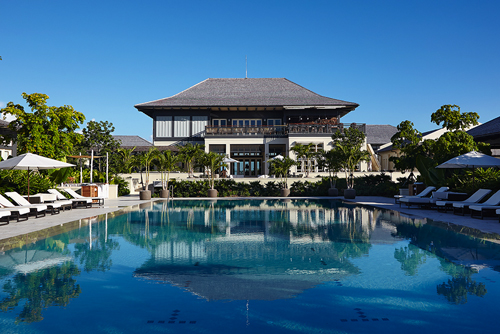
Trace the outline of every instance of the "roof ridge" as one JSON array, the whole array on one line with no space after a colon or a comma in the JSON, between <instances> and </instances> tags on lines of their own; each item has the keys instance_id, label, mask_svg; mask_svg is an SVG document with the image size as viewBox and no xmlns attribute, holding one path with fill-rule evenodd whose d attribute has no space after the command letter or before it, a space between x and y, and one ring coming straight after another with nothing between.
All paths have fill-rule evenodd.
<instances>
[{"instance_id":1,"label":"roof ridge","mask_svg":"<svg viewBox=\"0 0 500 334\"><path fill-rule=\"evenodd\" d=\"M158 101L170 98L172 98L182 93L199 85L205 82L206 81L210 80L210 78L208 78L204 80L178 93L171 96L166 97L154 100L153 100L146 102L138 104L137 104L133 107L137 106L139 106L141 105Z\"/></svg>"}]
</instances>

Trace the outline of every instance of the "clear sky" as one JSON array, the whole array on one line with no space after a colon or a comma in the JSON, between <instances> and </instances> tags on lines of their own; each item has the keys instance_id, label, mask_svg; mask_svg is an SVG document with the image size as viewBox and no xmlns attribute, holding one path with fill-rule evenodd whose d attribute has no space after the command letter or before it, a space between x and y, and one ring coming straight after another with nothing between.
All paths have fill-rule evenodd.
<instances>
[{"instance_id":1,"label":"clear sky","mask_svg":"<svg viewBox=\"0 0 500 334\"><path fill-rule=\"evenodd\" d=\"M463 111L476 111L483 123L499 116L500 96L500 1L379 0L311 1L236 1L168 1L105 1L0 0L0 97L0 108L10 101L22 103L21 93L44 93L50 96L49 105L71 105L86 116L87 120L110 121L116 126L116 135L138 135L151 141L152 119L134 109L136 104L171 96L207 78L245 78L245 56L248 56L248 78L284 77L321 95L357 103L361 106L344 118L343 122L398 125L402 121L410 119L421 132L438 127L430 122L430 114L445 104L458 104Z\"/></svg>"}]
</instances>

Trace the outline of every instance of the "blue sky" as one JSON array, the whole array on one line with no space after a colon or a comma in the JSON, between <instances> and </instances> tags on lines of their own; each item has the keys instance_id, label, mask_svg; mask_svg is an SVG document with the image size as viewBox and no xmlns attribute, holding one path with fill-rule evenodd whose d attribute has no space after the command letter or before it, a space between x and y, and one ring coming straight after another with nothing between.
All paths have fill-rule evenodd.
<instances>
[{"instance_id":1,"label":"blue sky","mask_svg":"<svg viewBox=\"0 0 500 334\"><path fill-rule=\"evenodd\" d=\"M171 96L207 78L240 78L245 76L245 56L248 56L248 77L284 77L322 95L361 104L357 109L344 118L344 122L396 125L405 120L413 121L421 132L438 127L430 122L430 114L445 104L458 104L463 111L476 111L480 116L480 121L485 122L499 116L500 94L500 1L400 1L367 0L333 1L236 1L104 1L0 0L0 107L11 101L22 104L21 93L44 93L50 96L49 105L71 105L86 116L87 120L110 121L116 126L116 135L138 135L150 141L152 133L152 119L134 109L135 104Z\"/></svg>"}]
</instances>

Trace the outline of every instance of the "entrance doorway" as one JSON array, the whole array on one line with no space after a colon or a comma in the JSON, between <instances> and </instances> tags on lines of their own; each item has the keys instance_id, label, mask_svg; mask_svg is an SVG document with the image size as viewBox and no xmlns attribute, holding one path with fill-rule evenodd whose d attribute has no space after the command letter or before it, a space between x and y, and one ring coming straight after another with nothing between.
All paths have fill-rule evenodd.
<instances>
[{"instance_id":1,"label":"entrance doorway","mask_svg":"<svg viewBox=\"0 0 500 334\"><path fill-rule=\"evenodd\" d=\"M234 163L233 175L237 175L241 177L255 177L263 174L263 169L264 153L263 155L264 145L231 145L230 149L231 153L231 157L240 162Z\"/></svg>"},{"instance_id":2,"label":"entrance doorway","mask_svg":"<svg viewBox=\"0 0 500 334\"><path fill-rule=\"evenodd\" d=\"M236 168L234 175L250 176L257 176L262 174L262 159L260 158L244 158L242 159L240 158L238 163L234 163Z\"/></svg>"}]
</instances>

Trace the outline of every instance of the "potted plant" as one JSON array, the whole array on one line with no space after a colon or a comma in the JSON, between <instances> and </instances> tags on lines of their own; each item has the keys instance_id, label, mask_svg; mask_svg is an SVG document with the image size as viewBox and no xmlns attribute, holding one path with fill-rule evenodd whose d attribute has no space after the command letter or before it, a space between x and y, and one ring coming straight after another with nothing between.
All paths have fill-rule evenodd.
<instances>
[{"instance_id":1,"label":"potted plant","mask_svg":"<svg viewBox=\"0 0 500 334\"><path fill-rule=\"evenodd\" d=\"M354 188L354 172L356 168L361 161L365 161L369 159L369 152L361 149L365 139L365 134L360 130L354 127L349 127L342 132L338 131L331 136L334 143L334 148L339 150L340 163L345 172L346 177L347 189L344 190L344 198L349 199L354 199L356 195L356 192Z\"/></svg>"},{"instance_id":2,"label":"potted plant","mask_svg":"<svg viewBox=\"0 0 500 334\"><path fill-rule=\"evenodd\" d=\"M210 179L210 188L208 191L208 197L218 197L218 191L214 188L215 184L215 174L216 170L222 167L224 158L224 155L218 154L214 152L209 152L203 154L200 159L202 164L209 173Z\"/></svg>"},{"instance_id":3,"label":"potted plant","mask_svg":"<svg viewBox=\"0 0 500 334\"><path fill-rule=\"evenodd\" d=\"M160 171L162 188L160 192L160 198L168 198L170 194L168 186L170 176L170 172L178 169L177 165L180 161L179 156L174 154L171 150L167 150L163 152L158 151L157 156L157 165Z\"/></svg>"},{"instance_id":4,"label":"potted plant","mask_svg":"<svg viewBox=\"0 0 500 334\"><path fill-rule=\"evenodd\" d=\"M318 163L321 168L325 168L328 170L329 174L330 187L328 190L328 195L332 197L338 196L338 190L336 187L336 182L338 178L338 173L342 167L341 160L342 156L342 152L336 148L331 149L333 150L327 151L323 150L319 152L318 159Z\"/></svg>"},{"instance_id":5,"label":"potted plant","mask_svg":"<svg viewBox=\"0 0 500 334\"><path fill-rule=\"evenodd\" d=\"M142 177L142 167L146 168L145 169L145 182L143 182L143 190L140 191L140 200L151 200L151 192L148 188L149 185L150 169L151 164L157 154L157 147L152 147L147 151L141 154L136 156L136 162L141 171L141 179Z\"/></svg>"},{"instance_id":6,"label":"potted plant","mask_svg":"<svg viewBox=\"0 0 500 334\"><path fill-rule=\"evenodd\" d=\"M280 183L283 185L280 191L281 197L288 197L290 193L290 189L288 189L288 185L287 181L289 170L292 166L296 166L297 162L292 159L288 157L285 157L281 159L273 159L271 162L272 168L275 174L280 176Z\"/></svg>"}]
</instances>

